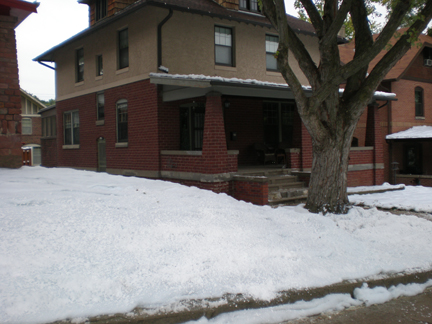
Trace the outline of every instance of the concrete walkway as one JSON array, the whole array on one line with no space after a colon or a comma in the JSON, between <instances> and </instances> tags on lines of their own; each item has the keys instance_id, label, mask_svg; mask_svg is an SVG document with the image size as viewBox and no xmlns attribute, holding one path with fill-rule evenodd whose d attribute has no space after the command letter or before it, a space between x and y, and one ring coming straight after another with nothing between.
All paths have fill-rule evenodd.
<instances>
[{"instance_id":1,"label":"concrete walkway","mask_svg":"<svg viewBox=\"0 0 432 324\"><path fill-rule=\"evenodd\" d=\"M284 324L347 324L351 323L360 324L428 324L432 323L432 288L427 288L425 292L419 295L411 297L401 297L383 304L350 308L340 312L334 313L323 314L316 316L284 322Z\"/></svg>"}]
</instances>

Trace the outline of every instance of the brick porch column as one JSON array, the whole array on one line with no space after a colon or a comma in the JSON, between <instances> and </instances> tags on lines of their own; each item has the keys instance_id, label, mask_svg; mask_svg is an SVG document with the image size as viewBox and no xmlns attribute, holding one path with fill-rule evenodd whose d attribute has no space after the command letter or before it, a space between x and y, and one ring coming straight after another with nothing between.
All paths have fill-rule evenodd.
<instances>
[{"instance_id":1,"label":"brick porch column","mask_svg":"<svg viewBox=\"0 0 432 324\"><path fill-rule=\"evenodd\" d=\"M374 173L373 185L381 185L384 181L384 159L383 142L383 138L381 132L380 119L378 111L378 103L368 105L367 123L365 145L374 147L373 154Z\"/></svg>"},{"instance_id":2,"label":"brick porch column","mask_svg":"<svg viewBox=\"0 0 432 324\"><path fill-rule=\"evenodd\" d=\"M17 17L5 16L0 15L0 42L1 46L0 53L0 167L19 168L22 164L21 135L21 103L18 76L18 69L16 48L15 27L17 21Z\"/></svg>"},{"instance_id":3,"label":"brick porch column","mask_svg":"<svg viewBox=\"0 0 432 324\"><path fill-rule=\"evenodd\" d=\"M224 125L222 101L221 100L221 94L217 92L211 92L207 94L205 112L202 157L205 164L205 173L214 174L227 172L227 149Z\"/></svg>"}]
</instances>

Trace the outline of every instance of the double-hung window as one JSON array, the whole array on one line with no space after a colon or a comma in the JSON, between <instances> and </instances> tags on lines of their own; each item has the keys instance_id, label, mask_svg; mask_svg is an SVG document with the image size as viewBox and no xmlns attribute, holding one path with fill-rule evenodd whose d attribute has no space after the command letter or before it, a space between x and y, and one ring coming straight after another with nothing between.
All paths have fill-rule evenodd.
<instances>
[{"instance_id":1,"label":"double-hung window","mask_svg":"<svg viewBox=\"0 0 432 324\"><path fill-rule=\"evenodd\" d=\"M97 21L103 18L107 15L107 0L96 0L95 13L95 20Z\"/></svg>"},{"instance_id":2,"label":"double-hung window","mask_svg":"<svg viewBox=\"0 0 432 324\"><path fill-rule=\"evenodd\" d=\"M127 101L123 99L124 100L119 100L116 105L117 123L117 142L120 143L124 142L128 142L128 105Z\"/></svg>"},{"instance_id":3,"label":"double-hung window","mask_svg":"<svg viewBox=\"0 0 432 324\"><path fill-rule=\"evenodd\" d=\"M104 93L98 93L97 96L97 120L104 120L104 108L105 102L104 97Z\"/></svg>"},{"instance_id":4,"label":"double-hung window","mask_svg":"<svg viewBox=\"0 0 432 324\"><path fill-rule=\"evenodd\" d=\"M418 117L424 117L424 113L423 90L421 87L416 87L415 90L415 116Z\"/></svg>"},{"instance_id":5,"label":"double-hung window","mask_svg":"<svg viewBox=\"0 0 432 324\"><path fill-rule=\"evenodd\" d=\"M84 81L84 50L85 49L81 48L77 50L76 51L76 82L79 82Z\"/></svg>"},{"instance_id":6,"label":"double-hung window","mask_svg":"<svg viewBox=\"0 0 432 324\"><path fill-rule=\"evenodd\" d=\"M278 46L279 41L278 36L268 35L266 35L266 45L265 43L266 49L266 69L272 71L276 71L278 70L277 61L275 54L277 52Z\"/></svg>"},{"instance_id":7,"label":"double-hung window","mask_svg":"<svg viewBox=\"0 0 432 324\"><path fill-rule=\"evenodd\" d=\"M32 119L30 118L22 118L22 134L25 135L31 135L32 133Z\"/></svg>"},{"instance_id":8,"label":"double-hung window","mask_svg":"<svg viewBox=\"0 0 432 324\"><path fill-rule=\"evenodd\" d=\"M102 76L103 74L103 56L101 55L97 55L96 58L96 76Z\"/></svg>"},{"instance_id":9,"label":"double-hung window","mask_svg":"<svg viewBox=\"0 0 432 324\"><path fill-rule=\"evenodd\" d=\"M233 32L232 28L223 27L215 26L215 64L221 65L234 66L233 57Z\"/></svg>"},{"instance_id":10,"label":"double-hung window","mask_svg":"<svg viewBox=\"0 0 432 324\"><path fill-rule=\"evenodd\" d=\"M64 145L78 145L79 143L79 115L78 111L72 111L70 112L65 112L63 117L64 119Z\"/></svg>"},{"instance_id":11,"label":"double-hung window","mask_svg":"<svg viewBox=\"0 0 432 324\"><path fill-rule=\"evenodd\" d=\"M118 32L118 69L122 69L128 67L129 65L129 50L128 33L128 29L126 28Z\"/></svg>"},{"instance_id":12,"label":"double-hung window","mask_svg":"<svg viewBox=\"0 0 432 324\"><path fill-rule=\"evenodd\" d=\"M260 11L258 5L258 0L240 0L239 5L240 9L245 10L256 11Z\"/></svg>"}]
</instances>

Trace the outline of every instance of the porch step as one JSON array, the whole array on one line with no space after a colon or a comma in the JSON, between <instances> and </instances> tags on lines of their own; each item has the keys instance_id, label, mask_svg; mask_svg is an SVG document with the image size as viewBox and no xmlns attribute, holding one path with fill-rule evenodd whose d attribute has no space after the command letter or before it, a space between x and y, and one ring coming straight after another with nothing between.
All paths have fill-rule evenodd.
<instances>
[{"instance_id":1,"label":"porch step","mask_svg":"<svg viewBox=\"0 0 432 324\"><path fill-rule=\"evenodd\" d=\"M276 191L269 192L269 203L270 205L279 204L289 201L299 200L306 199L307 195L308 189L304 187L298 187L300 188L284 189L283 189Z\"/></svg>"}]
</instances>

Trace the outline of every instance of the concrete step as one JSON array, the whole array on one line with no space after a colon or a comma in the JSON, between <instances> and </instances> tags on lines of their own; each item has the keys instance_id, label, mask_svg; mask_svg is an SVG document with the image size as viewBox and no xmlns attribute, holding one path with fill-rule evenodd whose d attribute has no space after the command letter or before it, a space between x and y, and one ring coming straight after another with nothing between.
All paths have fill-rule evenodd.
<instances>
[{"instance_id":1,"label":"concrete step","mask_svg":"<svg viewBox=\"0 0 432 324\"><path fill-rule=\"evenodd\" d=\"M307 196L308 189L304 187L298 187L300 188L282 189L277 191L269 192L269 201L272 200L276 200L296 197Z\"/></svg>"},{"instance_id":2,"label":"concrete step","mask_svg":"<svg viewBox=\"0 0 432 324\"><path fill-rule=\"evenodd\" d=\"M287 182L275 184L269 184L268 186L269 192L272 192L286 189L297 188L303 188L305 187L304 182L292 181L288 182Z\"/></svg>"}]
</instances>

